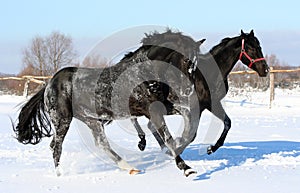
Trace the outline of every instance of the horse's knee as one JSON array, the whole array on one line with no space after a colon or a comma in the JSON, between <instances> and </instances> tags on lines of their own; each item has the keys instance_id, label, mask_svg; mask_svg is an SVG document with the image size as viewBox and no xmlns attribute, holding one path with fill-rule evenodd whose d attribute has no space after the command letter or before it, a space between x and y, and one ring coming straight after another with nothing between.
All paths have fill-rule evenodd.
<instances>
[{"instance_id":1,"label":"horse's knee","mask_svg":"<svg viewBox=\"0 0 300 193\"><path fill-rule=\"evenodd\" d=\"M231 128L231 119L227 116L226 115L224 122L224 127L227 131L228 130Z\"/></svg>"},{"instance_id":2,"label":"horse's knee","mask_svg":"<svg viewBox=\"0 0 300 193\"><path fill-rule=\"evenodd\" d=\"M191 139L190 142L191 144L195 139L197 134L195 133Z\"/></svg>"}]
</instances>

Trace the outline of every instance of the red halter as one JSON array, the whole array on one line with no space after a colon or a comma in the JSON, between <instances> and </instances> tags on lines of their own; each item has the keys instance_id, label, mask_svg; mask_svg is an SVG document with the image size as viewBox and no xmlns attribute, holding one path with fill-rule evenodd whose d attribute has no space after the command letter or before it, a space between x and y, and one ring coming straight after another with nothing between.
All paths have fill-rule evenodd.
<instances>
[{"instance_id":1,"label":"red halter","mask_svg":"<svg viewBox=\"0 0 300 193\"><path fill-rule=\"evenodd\" d=\"M265 58L252 59L246 52L244 48L244 39L242 39L242 45L241 52L239 58L240 61L243 55L245 55L250 62L250 64L248 66L250 69L254 63L260 61L265 60Z\"/></svg>"}]
</instances>

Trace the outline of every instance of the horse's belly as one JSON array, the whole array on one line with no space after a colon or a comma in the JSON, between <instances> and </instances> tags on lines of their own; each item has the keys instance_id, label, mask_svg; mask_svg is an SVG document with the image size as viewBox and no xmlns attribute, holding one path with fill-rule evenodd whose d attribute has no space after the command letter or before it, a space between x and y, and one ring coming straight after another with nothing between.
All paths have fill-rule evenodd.
<instances>
[{"instance_id":1,"label":"horse's belly","mask_svg":"<svg viewBox=\"0 0 300 193\"><path fill-rule=\"evenodd\" d=\"M130 118L130 114L128 106L128 101L124 100L124 96L120 96L122 92L109 91L110 87L114 86L118 88L119 85L116 86L114 85L109 85L104 82L99 80L100 75L102 72L101 70L93 69L84 69L79 69L73 79L73 88L72 99L73 113L75 117L87 117L91 118L107 120L118 119L125 119Z\"/></svg>"}]
</instances>

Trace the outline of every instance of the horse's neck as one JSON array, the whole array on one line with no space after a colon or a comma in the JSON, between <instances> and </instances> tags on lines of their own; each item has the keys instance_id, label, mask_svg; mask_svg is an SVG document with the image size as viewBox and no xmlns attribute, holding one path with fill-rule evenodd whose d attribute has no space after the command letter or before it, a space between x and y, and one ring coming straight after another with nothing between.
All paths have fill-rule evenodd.
<instances>
[{"instance_id":1,"label":"horse's neck","mask_svg":"<svg viewBox=\"0 0 300 193\"><path fill-rule=\"evenodd\" d=\"M178 68L180 67L180 62L178 57L175 56L178 56L178 52L177 51L172 49L168 47L154 46L153 46L148 50L147 51L147 56L148 56L150 60L156 60L165 62L170 64Z\"/></svg>"},{"instance_id":2,"label":"horse's neck","mask_svg":"<svg viewBox=\"0 0 300 193\"><path fill-rule=\"evenodd\" d=\"M239 37L235 37L237 38L232 38L225 46L216 48L211 50L210 53L213 57L217 64L224 80L228 79L227 78L227 77L239 59L239 55L241 50L241 42Z\"/></svg>"}]
</instances>

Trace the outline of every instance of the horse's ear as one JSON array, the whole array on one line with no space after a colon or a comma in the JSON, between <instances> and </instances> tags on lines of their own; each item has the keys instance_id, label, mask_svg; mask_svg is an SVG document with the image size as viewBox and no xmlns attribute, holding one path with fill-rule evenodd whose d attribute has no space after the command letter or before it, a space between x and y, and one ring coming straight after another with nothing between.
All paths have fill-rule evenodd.
<instances>
[{"instance_id":1,"label":"horse's ear","mask_svg":"<svg viewBox=\"0 0 300 193\"><path fill-rule=\"evenodd\" d=\"M206 39L203 39L198 41L195 43L199 46L197 47L200 47Z\"/></svg>"},{"instance_id":2,"label":"horse's ear","mask_svg":"<svg viewBox=\"0 0 300 193\"><path fill-rule=\"evenodd\" d=\"M242 29L241 31L241 35L244 36L245 34Z\"/></svg>"},{"instance_id":3,"label":"horse's ear","mask_svg":"<svg viewBox=\"0 0 300 193\"><path fill-rule=\"evenodd\" d=\"M252 29L249 35L253 37L254 37L254 33L253 29Z\"/></svg>"}]
</instances>

